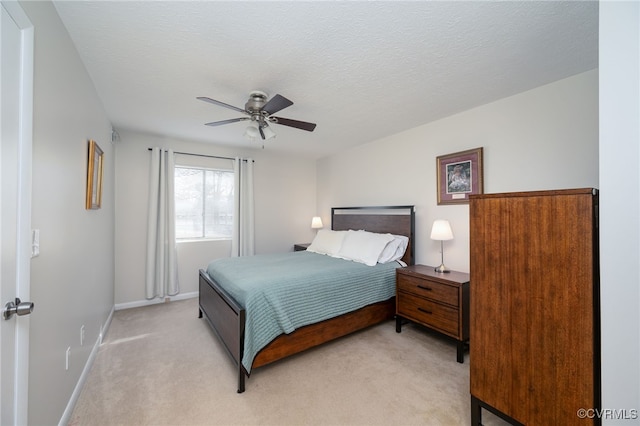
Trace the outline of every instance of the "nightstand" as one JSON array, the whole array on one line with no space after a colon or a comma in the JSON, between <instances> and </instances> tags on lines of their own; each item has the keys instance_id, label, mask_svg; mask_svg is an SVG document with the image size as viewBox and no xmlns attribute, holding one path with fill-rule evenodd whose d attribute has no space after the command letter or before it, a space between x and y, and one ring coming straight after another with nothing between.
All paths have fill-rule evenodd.
<instances>
[{"instance_id":1,"label":"nightstand","mask_svg":"<svg viewBox=\"0 0 640 426\"><path fill-rule=\"evenodd\" d=\"M396 332L400 333L403 319L412 321L453 338L457 341L457 361L463 364L465 346L469 341L469 274L460 272L452 271L448 273L436 273L433 266L419 265L415 265L396 269Z\"/></svg>"},{"instance_id":2,"label":"nightstand","mask_svg":"<svg viewBox=\"0 0 640 426\"><path fill-rule=\"evenodd\" d=\"M310 245L310 243L302 243L300 244L295 244L294 247L294 251L305 251Z\"/></svg>"}]
</instances>

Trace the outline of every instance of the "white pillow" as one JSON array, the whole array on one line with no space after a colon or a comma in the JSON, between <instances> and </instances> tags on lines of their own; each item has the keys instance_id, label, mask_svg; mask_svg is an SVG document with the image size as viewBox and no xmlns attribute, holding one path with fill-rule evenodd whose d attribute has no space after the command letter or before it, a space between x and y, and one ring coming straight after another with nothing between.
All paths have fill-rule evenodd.
<instances>
[{"instance_id":1,"label":"white pillow","mask_svg":"<svg viewBox=\"0 0 640 426\"><path fill-rule=\"evenodd\" d=\"M404 255L408 245L409 238L405 236L399 235L391 235L395 238L387 244L380 255L378 259L378 263L387 263L395 261L402 258Z\"/></svg>"},{"instance_id":2,"label":"white pillow","mask_svg":"<svg viewBox=\"0 0 640 426\"><path fill-rule=\"evenodd\" d=\"M320 229L307 250L316 253L322 254L335 255L339 252L346 234L346 231L337 231Z\"/></svg>"},{"instance_id":3,"label":"white pillow","mask_svg":"<svg viewBox=\"0 0 640 426\"><path fill-rule=\"evenodd\" d=\"M358 231L348 230L342 243L342 247L338 253L338 257L363 263L369 266L375 266L382 252L387 244L395 238L390 234L381 234L364 231Z\"/></svg>"}]
</instances>

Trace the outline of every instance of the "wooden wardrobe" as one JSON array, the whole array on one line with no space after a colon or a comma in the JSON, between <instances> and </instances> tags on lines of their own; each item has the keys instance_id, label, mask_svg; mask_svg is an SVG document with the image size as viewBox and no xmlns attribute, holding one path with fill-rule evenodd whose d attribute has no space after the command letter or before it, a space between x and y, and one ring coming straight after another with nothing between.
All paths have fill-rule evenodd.
<instances>
[{"instance_id":1,"label":"wooden wardrobe","mask_svg":"<svg viewBox=\"0 0 640 426\"><path fill-rule=\"evenodd\" d=\"M513 424L550 425L600 424L595 411L601 407L600 364L600 322L598 232L598 200L597 189L580 189L476 195L470 197L470 380L472 426L480 425L482 409L489 410Z\"/></svg>"}]
</instances>

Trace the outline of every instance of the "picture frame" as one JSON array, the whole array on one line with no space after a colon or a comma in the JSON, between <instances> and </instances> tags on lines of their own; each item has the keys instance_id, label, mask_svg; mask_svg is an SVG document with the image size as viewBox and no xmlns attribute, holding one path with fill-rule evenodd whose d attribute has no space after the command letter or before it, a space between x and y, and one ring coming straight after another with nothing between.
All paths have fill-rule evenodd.
<instances>
[{"instance_id":1,"label":"picture frame","mask_svg":"<svg viewBox=\"0 0 640 426\"><path fill-rule=\"evenodd\" d=\"M437 205L450 204L460 204L469 203L469 195L478 194L483 194L483 147L477 148L436 157L437 183Z\"/></svg>"},{"instance_id":2,"label":"picture frame","mask_svg":"<svg viewBox=\"0 0 640 426\"><path fill-rule=\"evenodd\" d=\"M103 162L104 153L102 150L94 140L89 140L88 143L87 184L86 191L86 210L100 209L101 207L102 190Z\"/></svg>"}]
</instances>

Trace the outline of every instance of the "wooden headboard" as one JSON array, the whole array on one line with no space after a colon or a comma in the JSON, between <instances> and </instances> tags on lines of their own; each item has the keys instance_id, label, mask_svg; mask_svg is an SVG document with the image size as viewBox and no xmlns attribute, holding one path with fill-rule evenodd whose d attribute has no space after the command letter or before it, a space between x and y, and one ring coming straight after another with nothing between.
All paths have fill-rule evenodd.
<instances>
[{"instance_id":1,"label":"wooden headboard","mask_svg":"<svg viewBox=\"0 0 640 426\"><path fill-rule=\"evenodd\" d=\"M415 217L414 206L411 205L407 206L378 206L356 207L336 207L332 208L331 219L331 230L364 230L372 232L407 236L409 239L408 247L402 259L407 265L414 265L415 247Z\"/></svg>"}]
</instances>

